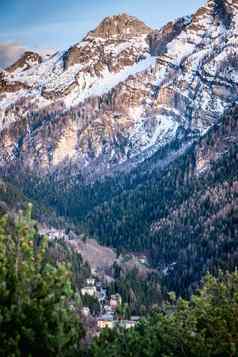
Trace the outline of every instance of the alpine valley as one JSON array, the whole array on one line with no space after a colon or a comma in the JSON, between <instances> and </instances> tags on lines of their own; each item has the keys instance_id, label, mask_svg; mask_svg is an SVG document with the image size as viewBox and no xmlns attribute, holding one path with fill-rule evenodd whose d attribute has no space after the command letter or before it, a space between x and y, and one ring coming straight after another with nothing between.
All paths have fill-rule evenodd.
<instances>
[{"instance_id":1,"label":"alpine valley","mask_svg":"<svg viewBox=\"0 0 238 357\"><path fill-rule=\"evenodd\" d=\"M123 13L105 18L98 26L66 51L59 51L52 55L43 55L28 51L14 64L0 72L0 142L1 206L3 210L15 211L28 201L33 202L36 219L49 231L73 233L74 248L83 236L95 240L102 245L115 249L118 255L132 254L136 257L145 257L147 269L158 274L162 294L171 290L182 296L190 296L200 285L202 277L209 271L217 275L220 269L232 271L238 264L238 68L238 0L210 0L193 15L171 21L161 29L152 29L136 18Z\"/></svg>"}]
</instances>

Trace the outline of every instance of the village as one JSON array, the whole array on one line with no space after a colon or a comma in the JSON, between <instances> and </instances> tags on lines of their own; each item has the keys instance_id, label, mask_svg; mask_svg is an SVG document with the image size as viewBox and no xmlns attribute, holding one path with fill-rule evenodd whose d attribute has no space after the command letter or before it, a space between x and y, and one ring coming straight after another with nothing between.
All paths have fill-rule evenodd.
<instances>
[{"instance_id":1,"label":"village","mask_svg":"<svg viewBox=\"0 0 238 357\"><path fill-rule=\"evenodd\" d=\"M100 307L100 311L95 317L94 315L95 320L96 328L99 331L106 328L112 329L118 327L128 329L136 326L140 319L140 316L131 316L130 319L127 319L118 312L122 306L122 299L119 293L113 294L109 296L108 295L107 289L101 281L97 281L93 277L86 279L86 284L81 290L81 296L89 296L97 299ZM86 319L90 317L91 313L89 306L83 306L81 310L82 314Z\"/></svg>"}]
</instances>

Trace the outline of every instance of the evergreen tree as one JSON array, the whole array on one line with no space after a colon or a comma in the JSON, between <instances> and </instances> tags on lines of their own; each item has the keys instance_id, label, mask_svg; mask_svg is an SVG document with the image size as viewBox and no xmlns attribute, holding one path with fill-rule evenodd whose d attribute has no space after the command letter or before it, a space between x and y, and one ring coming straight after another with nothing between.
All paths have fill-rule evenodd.
<instances>
[{"instance_id":1,"label":"evergreen tree","mask_svg":"<svg viewBox=\"0 0 238 357\"><path fill-rule=\"evenodd\" d=\"M207 274L203 288L188 301L181 298L176 302L174 293L169 295L170 302L164 305L161 311L152 314L150 318L141 322L137 327L128 331L120 329L112 331L106 330L93 342L91 349L91 357L98 357L187 357L233 357L238 356L238 272L231 273L219 274L218 279Z\"/></svg>"},{"instance_id":2,"label":"evergreen tree","mask_svg":"<svg viewBox=\"0 0 238 357\"><path fill-rule=\"evenodd\" d=\"M84 333L77 312L77 299L71 285L71 274L66 264L60 264L56 266L49 264L46 258L47 241L46 237L42 239L38 234L35 223L31 219L31 208L26 213L19 216L15 222L6 216L0 218L0 342L0 356L73 356L76 351L80 351L80 340Z\"/></svg>"}]
</instances>

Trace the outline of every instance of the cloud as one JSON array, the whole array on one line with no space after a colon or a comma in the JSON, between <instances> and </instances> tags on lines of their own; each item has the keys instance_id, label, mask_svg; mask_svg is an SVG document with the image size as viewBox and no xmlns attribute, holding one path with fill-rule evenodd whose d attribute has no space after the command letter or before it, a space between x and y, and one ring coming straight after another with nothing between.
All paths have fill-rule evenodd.
<instances>
[{"instance_id":1,"label":"cloud","mask_svg":"<svg viewBox=\"0 0 238 357\"><path fill-rule=\"evenodd\" d=\"M0 68L5 68L12 64L22 56L22 55L26 50L26 49L17 43L0 43Z\"/></svg>"}]
</instances>

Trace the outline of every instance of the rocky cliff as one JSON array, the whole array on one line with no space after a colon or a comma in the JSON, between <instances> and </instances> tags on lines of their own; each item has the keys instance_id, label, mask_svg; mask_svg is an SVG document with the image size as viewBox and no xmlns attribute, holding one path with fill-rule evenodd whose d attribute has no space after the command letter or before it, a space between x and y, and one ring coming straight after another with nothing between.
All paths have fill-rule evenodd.
<instances>
[{"instance_id":1,"label":"rocky cliff","mask_svg":"<svg viewBox=\"0 0 238 357\"><path fill-rule=\"evenodd\" d=\"M27 53L11 67L1 72L0 87L0 143L1 147L0 162L2 170L17 167L26 172L33 172L41 176L61 172L67 167L70 174L89 172L99 176L119 166L143 161L176 137L183 141L185 134L192 140L204 134L218 119L231 104L237 100L238 80L237 50L238 4L235 0L210 0L193 15L175 20L159 30L153 30L136 18L123 14L106 18L95 30L88 33L83 40L64 52L60 51L45 60L35 53Z\"/></svg>"}]
</instances>

